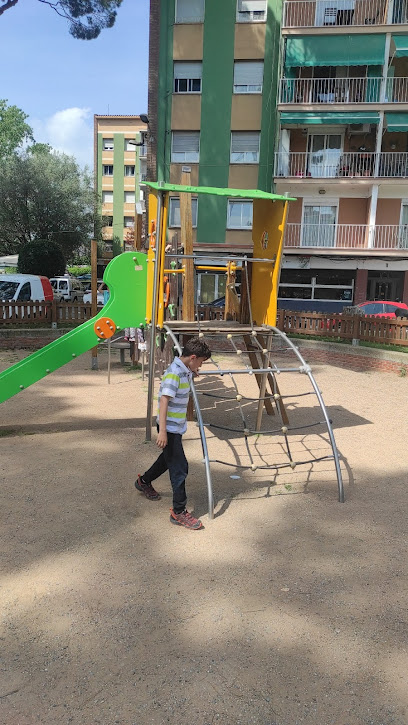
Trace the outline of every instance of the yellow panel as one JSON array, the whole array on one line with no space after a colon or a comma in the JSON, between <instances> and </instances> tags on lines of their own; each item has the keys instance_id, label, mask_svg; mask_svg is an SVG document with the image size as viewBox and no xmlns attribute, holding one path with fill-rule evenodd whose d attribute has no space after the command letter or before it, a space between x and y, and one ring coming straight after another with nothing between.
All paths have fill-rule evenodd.
<instances>
[{"instance_id":1,"label":"yellow panel","mask_svg":"<svg viewBox=\"0 0 408 725\"><path fill-rule=\"evenodd\" d=\"M288 202L255 199L253 205L253 254L254 258L275 259L275 263L263 262L254 262L252 272L251 295L251 302L253 319L255 324L260 325L265 324L275 326L276 322L278 288L283 245L283 236L287 212Z\"/></svg>"},{"instance_id":2,"label":"yellow panel","mask_svg":"<svg viewBox=\"0 0 408 725\"><path fill-rule=\"evenodd\" d=\"M157 214L157 194L151 191L149 194L148 206L149 214L148 226L149 236L149 245L147 257L147 281L146 304L146 319L147 323L151 323L153 301L154 261L155 253L154 251L156 238L155 233Z\"/></svg>"},{"instance_id":3,"label":"yellow panel","mask_svg":"<svg viewBox=\"0 0 408 725\"><path fill-rule=\"evenodd\" d=\"M201 94L173 94L172 99L171 130L199 130L201 122Z\"/></svg>"},{"instance_id":4,"label":"yellow panel","mask_svg":"<svg viewBox=\"0 0 408 725\"><path fill-rule=\"evenodd\" d=\"M203 24L175 24L173 30L173 61L191 61L202 60L203 56Z\"/></svg>"},{"instance_id":5,"label":"yellow panel","mask_svg":"<svg viewBox=\"0 0 408 725\"><path fill-rule=\"evenodd\" d=\"M167 230L167 225L169 202L169 193L167 192L163 194L163 200L161 220L161 228L158 257L159 265L158 295L157 308L157 324L159 328L163 328L164 318L164 278L165 258L165 254Z\"/></svg>"}]
</instances>

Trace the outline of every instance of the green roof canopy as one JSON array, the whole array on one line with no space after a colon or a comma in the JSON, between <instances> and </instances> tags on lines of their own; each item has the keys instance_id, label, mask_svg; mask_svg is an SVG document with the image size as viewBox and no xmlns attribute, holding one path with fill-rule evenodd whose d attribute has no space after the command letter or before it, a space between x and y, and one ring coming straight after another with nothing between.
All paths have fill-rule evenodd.
<instances>
[{"instance_id":1,"label":"green roof canopy","mask_svg":"<svg viewBox=\"0 0 408 725\"><path fill-rule=\"evenodd\" d=\"M148 182L143 182L148 186L159 191L165 191L179 193L206 194L210 194L218 196L234 197L248 199L268 199L272 201L280 200L283 201L293 201L296 199L258 190L235 189L225 188L197 186L186 186L168 183Z\"/></svg>"},{"instance_id":2,"label":"green roof canopy","mask_svg":"<svg viewBox=\"0 0 408 725\"><path fill-rule=\"evenodd\" d=\"M300 125L335 125L333 124L343 125L369 123L377 124L379 121L379 114L375 112L286 112L281 112L281 123L287 125L299 124ZM392 115L405 115L403 114L389 114Z\"/></svg>"},{"instance_id":3,"label":"green roof canopy","mask_svg":"<svg viewBox=\"0 0 408 725\"><path fill-rule=\"evenodd\" d=\"M385 34L371 35L325 35L289 37L286 42L286 51L285 66L288 68L296 66L349 66L372 65L383 65L385 57Z\"/></svg>"},{"instance_id":4,"label":"green roof canopy","mask_svg":"<svg viewBox=\"0 0 408 725\"><path fill-rule=\"evenodd\" d=\"M395 51L395 57L404 57L408 56L408 35L392 35L392 39L395 45L396 50Z\"/></svg>"},{"instance_id":5,"label":"green roof canopy","mask_svg":"<svg viewBox=\"0 0 408 725\"><path fill-rule=\"evenodd\" d=\"M387 127L386 130L389 132L404 132L408 131L408 113L388 113L388 111L385 115Z\"/></svg>"}]
</instances>

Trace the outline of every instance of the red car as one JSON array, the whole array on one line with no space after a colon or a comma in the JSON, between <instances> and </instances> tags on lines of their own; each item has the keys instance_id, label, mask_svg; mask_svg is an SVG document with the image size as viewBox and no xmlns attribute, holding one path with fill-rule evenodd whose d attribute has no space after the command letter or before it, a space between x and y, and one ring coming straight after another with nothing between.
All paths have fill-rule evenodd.
<instances>
[{"instance_id":1,"label":"red car","mask_svg":"<svg viewBox=\"0 0 408 725\"><path fill-rule=\"evenodd\" d=\"M367 301L357 305L355 309L362 311L364 315L370 315L378 317L394 318L397 317L408 317L408 305L400 302L386 301Z\"/></svg>"}]
</instances>

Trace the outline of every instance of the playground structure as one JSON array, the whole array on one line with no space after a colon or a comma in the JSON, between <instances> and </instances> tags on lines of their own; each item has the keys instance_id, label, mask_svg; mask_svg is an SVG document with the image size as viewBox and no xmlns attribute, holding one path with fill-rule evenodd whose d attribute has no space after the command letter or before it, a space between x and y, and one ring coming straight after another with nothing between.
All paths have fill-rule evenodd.
<instances>
[{"instance_id":1,"label":"playground structure","mask_svg":"<svg viewBox=\"0 0 408 725\"><path fill-rule=\"evenodd\" d=\"M338 453L331 424L320 392L310 369L293 343L276 328L277 298L285 222L290 199L258 190L224 189L157 183L150 183L149 216L150 242L147 254L139 252L126 252L113 259L105 270L104 279L110 290L109 300L95 317L0 374L0 402L6 400L99 343L111 338L117 330L134 326L147 328L149 332L149 365L146 425L146 440L151 440L155 371L156 348L165 334L179 353L182 347L181 340L195 335L226 338L234 355L248 357L249 364L237 369L234 365L226 369L203 370L200 377L227 376L232 383L242 428L218 426L226 431L242 433L249 462L228 464L252 470L290 468L329 459L334 460L340 503L345 500ZM165 269L169 193L204 194L253 199L253 255L217 257L223 262L227 279L226 307L238 308L233 282L239 262L243 273L242 295L248 304L245 319L202 322L194 312L194 268L210 269L191 248L185 248L182 255L175 253L169 255L183 266ZM300 426L291 426L284 400L295 395L282 395L275 377L295 373L307 376L311 384L311 391L305 394L316 396L323 419ZM250 438L261 433L263 408L271 416L276 415L279 423L261 435L283 436L286 463L256 464L249 447ZM298 459L291 446L292 434L321 425L327 430L331 452L325 456ZM206 437L206 427L218 428L214 421L203 422L197 389L192 384L192 392L202 446L207 485L209 519L213 518L214 512L210 457ZM182 275L184 279L183 298L184 320L165 320L165 307L169 300L169 289L166 282L171 275ZM258 396L251 399L240 394L235 378L243 374L254 376L258 386ZM252 428L248 422L244 406L245 400L257 404L256 419ZM290 353L293 359L291 364L274 362L276 352ZM223 399L232 400L228 394Z\"/></svg>"}]
</instances>

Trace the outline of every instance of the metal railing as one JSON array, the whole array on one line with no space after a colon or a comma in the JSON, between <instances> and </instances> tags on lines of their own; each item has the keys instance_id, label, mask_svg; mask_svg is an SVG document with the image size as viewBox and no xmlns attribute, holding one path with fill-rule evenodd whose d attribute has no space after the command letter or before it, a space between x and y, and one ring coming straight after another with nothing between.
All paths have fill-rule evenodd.
<instances>
[{"instance_id":1,"label":"metal railing","mask_svg":"<svg viewBox=\"0 0 408 725\"><path fill-rule=\"evenodd\" d=\"M408 225L377 225L371 228L366 224L331 224L287 223L285 227L284 248L312 248L317 247L331 249L357 249L408 250Z\"/></svg>"},{"instance_id":2,"label":"metal railing","mask_svg":"<svg viewBox=\"0 0 408 725\"><path fill-rule=\"evenodd\" d=\"M327 248L360 249L366 247L368 231L368 226L365 224L360 225L346 224L331 224L287 223L285 227L284 244L285 248L298 247L322 247Z\"/></svg>"},{"instance_id":3,"label":"metal railing","mask_svg":"<svg viewBox=\"0 0 408 725\"><path fill-rule=\"evenodd\" d=\"M408 152L381 152L380 155L378 176L382 178L408 178Z\"/></svg>"},{"instance_id":4,"label":"metal railing","mask_svg":"<svg viewBox=\"0 0 408 725\"><path fill-rule=\"evenodd\" d=\"M275 177L332 178L370 177L374 176L376 155L374 152L342 152L335 150L324 150L311 152L275 152ZM392 175L392 171L397 170L397 164L390 158L383 167L384 175ZM381 154L382 157L388 154ZM399 156L404 154L395 154Z\"/></svg>"},{"instance_id":5,"label":"metal railing","mask_svg":"<svg viewBox=\"0 0 408 725\"><path fill-rule=\"evenodd\" d=\"M279 104L328 104L341 103L345 104L366 103L378 103L380 100L385 103L408 103L408 77L392 77L385 79L378 77L374 78L362 77L358 78L300 78L296 79L282 78L280 84ZM382 81L385 86L382 90Z\"/></svg>"},{"instance_id":6,"label":"metal railing","mask_svg":"<svg viewBox=\"0 0 408 725\"><path fill-rule=\"evenodd\" d=\"M347 26L367 26L387 24L408 24L408 8L406 0L394 0L390 2L383 0L337 0L332 6L324 0L284 0L283 27L289 28L300 27L324 27Z\"/></svg>"}]
</instances>

